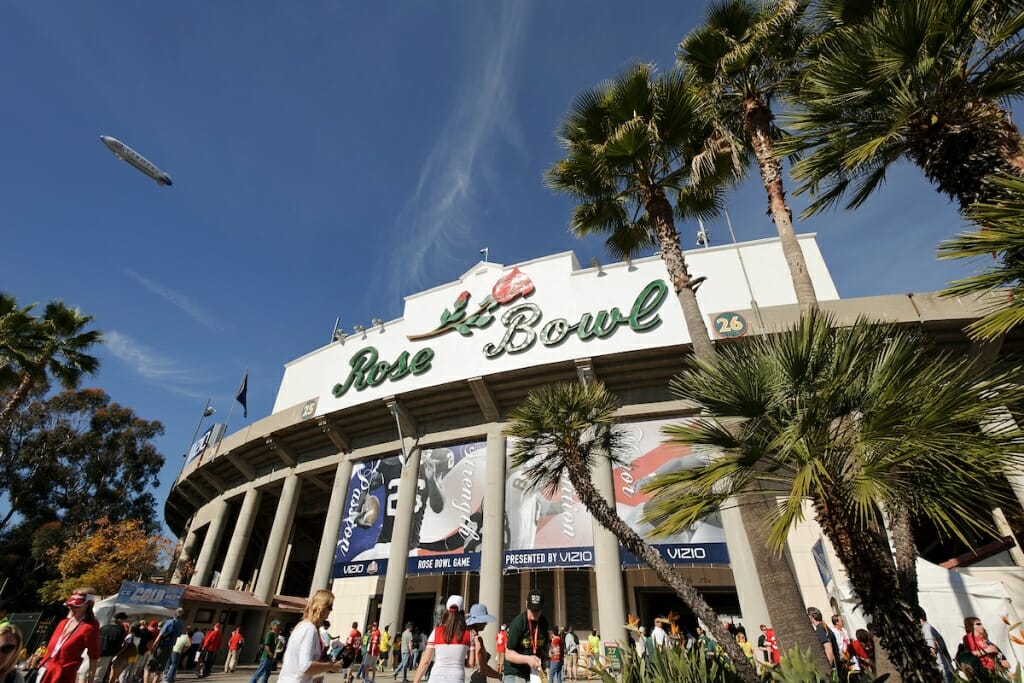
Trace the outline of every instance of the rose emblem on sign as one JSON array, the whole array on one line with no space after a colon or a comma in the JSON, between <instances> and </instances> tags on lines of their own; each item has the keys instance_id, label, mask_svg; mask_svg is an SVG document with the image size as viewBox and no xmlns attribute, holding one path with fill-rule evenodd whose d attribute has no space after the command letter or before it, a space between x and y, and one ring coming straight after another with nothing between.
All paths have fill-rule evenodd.
<instances>
[{"instance_id":1,"label":"rose emblem on sign","mask_svg":"<svg viewBox=\"0 0 1024 683\"><path fill-rule=\"evenodd\" d=\"M527 296L534 292L534 286L528 275L524 273L515 267L511 272L499 279L492 289L491 294L495 301L502 305L508 304L521 296Z\"/></svg>"},{"instance_id":2,"label":"rose emblem on sign","mask_svg":"<svg viewBox=\"0 0 1024 683\"><path fill-rule=\"evenodd\" d=\"M463 336L472 336L475 329L484 329L494 321L493 313L500 307L508 304L522 297L528 296L535 291L535 287L528 275L517 268L499 278L492 288L491 293L482 300L475 311L470 314L468 305L471 295L468 291L462 291L457 297L450 308L445 308L441 314L438 327L427 333L406 337L411 341L433 338L454 330Z\"/></svg>"}]
</instances>

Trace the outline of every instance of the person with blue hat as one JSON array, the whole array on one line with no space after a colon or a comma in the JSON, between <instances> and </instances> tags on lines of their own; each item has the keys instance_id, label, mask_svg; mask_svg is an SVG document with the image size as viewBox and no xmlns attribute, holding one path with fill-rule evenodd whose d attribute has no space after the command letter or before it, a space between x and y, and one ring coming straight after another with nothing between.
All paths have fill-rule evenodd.
<instances>
[{"instance_id":1,"label":"person with blue hat","mask_svg":"<svg viewBox=\"0 0 1024 683\"><path fill-rule=\"evenodd\" d=\"M470 683L483 683L487 677L501 679L501 673L489 665L490 655L485 646L481 633L487 624L497 621L495 617L489 614L486 605L478 603L471 606L466 618L466 624L473 633L473 652L475 656L475 668L470 677Z\"/></svg>"}]
</instances>

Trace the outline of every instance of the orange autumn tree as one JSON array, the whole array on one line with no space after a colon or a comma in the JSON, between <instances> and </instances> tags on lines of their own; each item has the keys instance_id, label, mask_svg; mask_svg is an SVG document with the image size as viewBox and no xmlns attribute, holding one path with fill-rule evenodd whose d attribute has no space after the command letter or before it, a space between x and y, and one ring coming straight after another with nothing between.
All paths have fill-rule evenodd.
<instances>
[{"instance_id":1,"label":"orange autumn tree","mask_svg":"<svg viewBox=\"0 0 1024 683\"><path fill-rule=\"evenodd\" d=\"M168 557L174 545L170 539L156 534L148 535L142 521L132 519L114 522L104 517L70 528L63 545L52 547L45 551L46 557L55 564L59 577L44 584L39 593L42 600L50 602L65 598L75 587L84 585L93 586L101 596L118 592L122 580L135 580L153 573Z\"/></svg>"}]
</instances>

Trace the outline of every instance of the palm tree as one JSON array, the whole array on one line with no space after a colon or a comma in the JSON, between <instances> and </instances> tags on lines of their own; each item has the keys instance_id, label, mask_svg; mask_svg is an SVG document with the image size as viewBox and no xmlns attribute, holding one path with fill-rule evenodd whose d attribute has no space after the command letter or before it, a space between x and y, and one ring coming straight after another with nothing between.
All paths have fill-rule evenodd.
<instances>
[{"instance_id":1,"label":"palm tree","mask_svg":"<svg viewBox=\"0 0 1024 683\"><path fill-rule=\"evenodd\" d=\"M31 356L33 351L41 342L41 330L31 312L35 305L19 307L15 297L0 291L0 393L17 385L17 369L25 364Z\"/></svg>"},{"instance_id":2,"label":"palm tree","mask_svg":"<svg viewBox=\"0 0 1024 683\"><path fill-rule=\"evenodd\" d=\"M564 383L542 386L531 392L523 403L509 414L506 435L515 439L510 455L511 466L524 467L527 487L551 492L559 489L563 476L567 476L582 503L598 522L616 536L624 547L647 564L693 611L727 652L743 678L750 683L758 680L757 674L715 613L692 584L679 575L644 539L622 520L597 489L591 479L591 469L598 458L608 458L614 465L623 462L619 454L625 449L625 434L616 424L617 403L601 383Z\"/></svg>"},{"instance_id":3,"label":"palm tree","mask_svg":"<svg viewBox=\"0 0 1024 683\"><path fill-rule=\"evenodd\" d=\"M980 273L952 282L942 294L954 297L1004 290L996 293L993 307L985 316L969 325L965 330L973 337L986 340L995 339L1024 322L1024 178L1001 177L993 180L1002 190L1001 197L989 203L980 203L971 207L967 215L981 227L943 242L939 248L939 258L954 259L986 257L990 254L1003 254L1002 261L985 269Z\"/></svg>"},{"instance_id":4,"label":"palm tree","mask_svg":"<svg viewBox=\"0 0 1024 683\"><path fill-rule=\"evenodd\" d=\"M46 307L43 315L35 320L34 324L38 327L36 341L27 349L23 349L16 373L17 385L0 411L0 427L7 425L15 412L29 396L33 388L51 378L57 380L66 390L78 387L83 375L95 373L99 366L99 360L86 352L95 344L103 340L100 331L85 329L92 320L92 316L82 315L78 309L69 307L60 301L51 301Z\"/></svg>"},{"instance_id":5,"label":"palm tree","mask_svg":"<svg viewBox=\"0 0 1024 683\"><path fill-rule=\"evenodd\" d=\"M676 291L692 341L694 355L711 364L717 358L694 294L674 223L674 215L709 214L717 210L722 183L740 161L738 153L701 113L700 92L689 86L679 70L654 80L652 66L637 65L614 80L578 96L558 131L567 155L545 174L549 187L570 194L581 201L574 209L570 225L575 235L609 234L605 246L615 258L635 255L642 249L658 246ZM802 648L817 646L807 628L798 586L789 565L775 557L761 543L750 543L758 577L766 593L775 596L767 608L782 643L798 643ZM764 538L765 521L752 504L739 508L743 524L750 538Z\"/></svg>"},{"instance_id":6,"label":"palm tree","mask_svg":"<svg viewBox=\"0 0 1024 683\"><path fill-rule=\"evenodd\" d=\"M804 214L812 214L837 203L852 189L847 208L859 207L884 180L889 166L903 158L918 166L939 191L958 201L961 211L978 201L991 198L993 189L988 180L996 173L1024 175L1024 141L1003 105L1024 94L1024 50L1020 50L1024 17L1020 0L878 0L868 3L845 0L820 0L821 33L814 54L800 81L789 127L794 136L782 149L805 154L793 167L792 175L816 198Z\"/></svg>"},{"instance_id":7,"label":"palm tree","mask_svg":"<svg viewBox=\"0 0 1024 683\"><path fill-rule=\"evenodd\" d=\"M609 234L605 245L614 258L625 258L657 246L679 299L695 353L706 359L713 358L714 350L695 295L675 225L675 214L711 217L718 208L720 192L715 183L698 185L696 180L727 174L729 150L716 145L713 127L700 116L698 99L677 70L655 78L652 65L638 64L611 81L578 95L557 132L567 155L545 172L545 183L552 189L570 194L581 202L573 209L570 225L574 235Z\"/></svg>"},{"instance_id":8,"label":"palm tree","mask_svg":"<svg viewBox=\"0 0 1024 683\"><path fill-rule=\"evenodd\" d=\"M793 227L792 212L786 203L782 165L775 151L776 141L783 135L775 124L772 103L784 90L784 85L798 67L806 31L802 20L808 0L723 0L708 7L703 25L691 32L680 44L677 52L679 65L685 65L688 79L696 87L722 135L734 146L752 150L768 197L768 211L776 226L791 275L797 299L803 310L813 306L816 298L805 260Z\"/></svg>"},{"instance_id":9,"label":"palm tree","mask_svg":"<svg viewBox=\"0 0 1024 683\"><path fill-rule=\"evenodd\" d=\"M986 498L990 506L1007 503L1006 474L1022 465L1019 430L995 423L1003 405L1017 405L1024 393L1014 379L1021 369L1001 371L932 348L912 330L860 320L840 329L833 318L813 309L790 329L726 348L714 366L694 359L672 385L675 395L701 408L700 418L666 429L676 443L712 447L723 455L703 466L662 476L645 489L655 495L649 516L659 523L655 533L671 533L706 516L727 498L768 484L783 500L773 512L769 542L781 548L792 525L802 518L805 500L843 563L861 609L877 627L881 642L904 681L926 681L938 675L912 612L917 603L914 542L906 531L911 518L928 519L940 532L966 539L966 532L983 529L983 522L970 512ZM893 530L887 533L885 519L891 518ZM890 539L897 544L895 557L890 548Z\"/></svg>"}]
</instances>

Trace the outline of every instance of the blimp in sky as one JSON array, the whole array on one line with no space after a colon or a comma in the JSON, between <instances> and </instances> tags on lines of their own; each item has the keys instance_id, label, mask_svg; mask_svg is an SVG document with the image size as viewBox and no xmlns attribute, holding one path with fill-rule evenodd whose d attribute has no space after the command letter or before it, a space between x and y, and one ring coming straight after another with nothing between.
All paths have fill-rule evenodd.
<instances>
[{"instance_id":1,"label":"blimp in sky","mask_svg":"<svg viewBox=\"0 0 1024 683\"><path fill-rule=\"evenodd\" d=\"M156 181L158 185L169 186L173 184L170 176L136 151L114 137L101 135L100 139L111 152L118 158L126 162Z\"/></svg>"}]
</instances>

